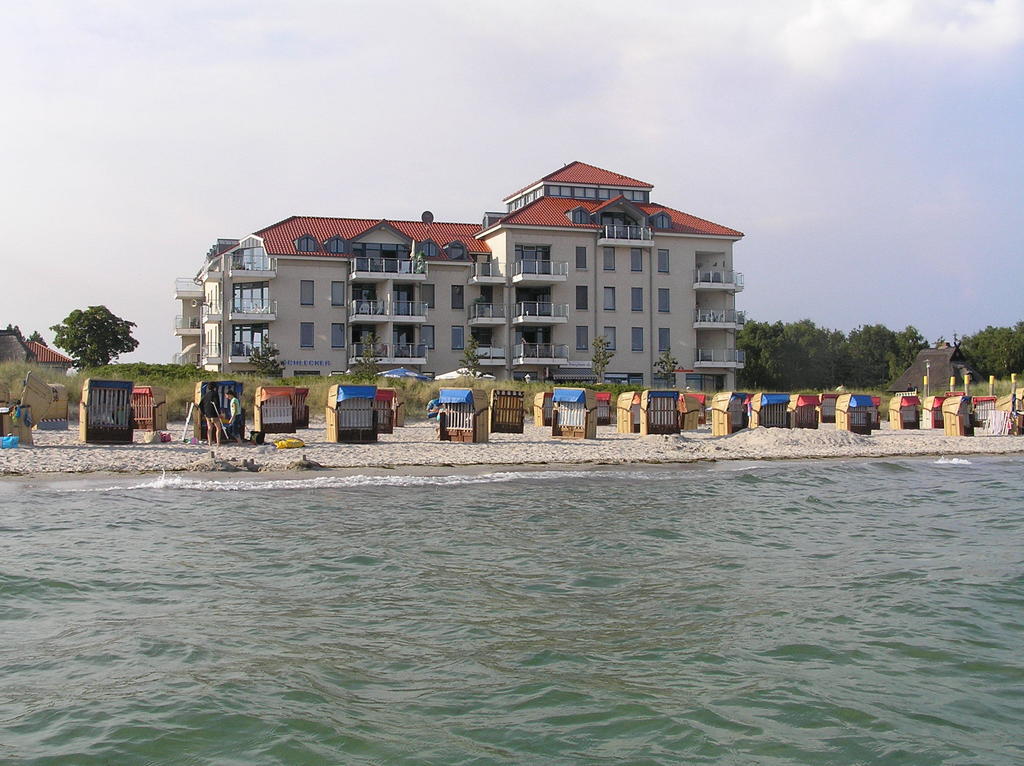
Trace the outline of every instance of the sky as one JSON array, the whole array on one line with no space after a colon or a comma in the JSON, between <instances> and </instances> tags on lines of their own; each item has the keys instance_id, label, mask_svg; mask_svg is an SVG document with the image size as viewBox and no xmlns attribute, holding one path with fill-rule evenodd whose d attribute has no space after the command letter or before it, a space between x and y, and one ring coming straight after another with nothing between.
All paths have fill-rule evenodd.
<instances>
[{"instance_id":1,"label":"sky","mask_svg":"<svg viewBox=\"0 0 1024 766\"><path fill-rule=\"evenodd\" d=\"M877 322L897 330L913 324L930 341L1020 322L1024 261L1024 0L707 0L586 0L448 1L244 0L17 0L6 7L0 31L0 224L7 289L0 304L0 322L45 335L73 309L100 304L135 324L139 348L120 361L168 362L180 344L173 334L173 279L194 274L217 237L237 238L292 215L413 219L429 208L440 221L476 222L510 193L576 159L653 183L652 200L745 232L734 248L734 265L747 281L736 306L758 321L810 319L820 326L846 331Z\"/></svg>"}]
</instances>

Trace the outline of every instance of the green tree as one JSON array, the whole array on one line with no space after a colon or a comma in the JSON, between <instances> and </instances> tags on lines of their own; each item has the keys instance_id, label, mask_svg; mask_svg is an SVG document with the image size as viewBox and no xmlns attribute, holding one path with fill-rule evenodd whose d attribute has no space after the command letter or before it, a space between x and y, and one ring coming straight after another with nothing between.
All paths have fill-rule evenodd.
<instances>
[{"instance_id":1,"label":"green tree","mask_svg":"<svg viewBox=\"0 0 1024 766\"><path fill-rule=\"evenodd\" d=\"M362 352L353 369L353 376L363 381L375 381L380 371L380 357L378 353L379 340L375 334L362 335Z\"/></svg>"},{"instance_id":2,"label":"green tree","mask_svg":"<svg viewBox=\"0 0 1024 766\"><path fill-rule=\"evenodd\" d=\"M675 372L679 365L678 360L673 356L669 350L664 350L660 355L655 363L654 368L657 373L668 381L670 386L675 386Z\"/></svg>"},{"instance_id":3,"label":"green tree","mask_svg":"<svg viewBox=\"0 0 1024 766\"><path fill-rule=\"evenodd\" d=\"M781 346L784 327L782 322L769 323L765 322L748 321L737 334L736 347L745 352L745 364L738 376L738 384L745 388L768 389L776 389L780 387L779 358L779 350Z\"/></svg>"},{"instance_id":4,"label":"green tree","mask_svg":"<svg viewBox=\"0 0 1024 766\"><path fill-rule=\"evenodd\" d=\"M283 373L283 367L278 359L279 353L279 349L270 343L254 347L248 361L253 365L255 373L264 377L277 378L282 377Z\"/></svg>"},{"instance_id":5,"label":"green tree","mask_svg":"<svg viewBox=\"0 0 1024 766\"><path fill-rule=\"evenodd\" d=\"M1024 370L1024 322L1019 322L1013 327L998 327L988 326L983 330L963 338L960 350L983 375L994 375L1003 379L1014 373L1018 373Z\"/></svg>"},{"instance_id":6,"label":"green tree","mask_svg":"<svg viewBox=\"0 0 1024 766\"><path fill-rule=\"evenodd\" d=\"M593 351L591 360L592 364L592 369L599 383L603 383L605 370L615 354L609 347L607 338L603 335L598 335L591 343Z\"/></svg>"},{"instance_id":7,"label":"green tree","mask_svg":"<svg viewBox=\"0 0 1024 766\"><path fill-rule=\"evenodd\" d=\"M44 346L48 346L45 340L39 331L34 331L27 339L27 341L35 342L40 344Z\"/></svg>"},{"instance_id":8,"label":"green tree","mask_svg":"<svg viewBox=\"0 0 1024 766\"><path fill-rule=\"evenodd\" d=\"M467 369L474 378L479 377L482 373L480 358L478 354L479 342L476 337L471 335L466 342L460 362L461 366Z\"/></svg>"},{"instance_id":9,"label":"green tree","mask_svg":"<svg viewBox=\"0 0 1024 766\"><path fill-rule=\"evenodd\" d=\"M91 306L84 310L75 309L60 324L49 327L55 334L55 346L66 351L79 369L105 366L121 354L133 351L138 345L131 332L135 323L117 317L104 306Z\"/></svg>"},{"instance_id":10,"label":"green tree","mask_svg":"<svg viewBox=\"0 0 1024 766\"><path fill-rule=\"evenodd\" d=\"M849 333L846 346L849 366L847 383L856 387L871 388L882 387L890 381L890 360L895 354L897 349L896 334L882 324L860 326Z\"/></svg>"},{"instance_id":11,"label":"green tree","mask_svg":"<svg viewBox=\"0 0 1024 766\"><path fill-rule=\"evenodd\" d=\"M917 329L909 324L905 329L894 335L895 347L889 365L889 381L894 380L903 374L914 362L919 352L929 347L928 343Z\"/></svg>"}]
</instances>

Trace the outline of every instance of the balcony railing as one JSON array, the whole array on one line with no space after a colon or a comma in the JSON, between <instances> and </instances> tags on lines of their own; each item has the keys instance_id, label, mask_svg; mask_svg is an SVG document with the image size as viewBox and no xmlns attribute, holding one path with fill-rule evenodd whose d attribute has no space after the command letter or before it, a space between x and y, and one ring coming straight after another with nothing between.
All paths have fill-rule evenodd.
<instances>
[{"instance_id":1,"label":"balcony railing","mask_svg":"<svg viewBox=\"0 0 1024 766\"><path fill-rule=\"evenodd\" d=\"M200 357L198 352L187 352L185 353L178 353L174 354L172 363L177 365L192 366L200 366Z\"/></svg>"},{"instance_id":2,"label":"balcony railing","mask_svg":"<svg viewBox=\"0 0 1024 766\"><path fill-rule=\"evenodd\" d=\"M175 293L177 296L200 297L203 295L203 286L196 283L192 278L177 278L175 281Z\"/></svg>"},{"instance_id":3,"label":"balcony railing","mask_svg":"<svg viewBox=\"0 0 1024 766\"><path fill-rule=\"evenodd\" d=\"M385 274L426 274L426 265L424 261L420 260L389 258L379 258L360 256L354 259L354 271Z\"/></svg>"},{"instance_id":4,"label":"balcony railing","mask_svg":"<svg viewBox=\"0 0 1024 766\"><path fill-rule=\"evenodd\" d=\"M277 259L269 256L254 256L239 254L231 254L229 261L229 267L231 271L275 272L277 269Z\"/></svg>"},{"instance_id":5,"label":"balcony railing","mask_svg":"<svg viewBox=\"0 0 1024 766\"><path fill-rule=\"evenodd\" d=\"M202 317L204 321L212 319L213 320L220 320L222 311L220 301L214 301L214 302L202 304Z\"/></svg>"},{"instance_id":6,"label":"balcony railing","mask_svg":"<svg viewBox=\"0 0 1024 766\"><path fill-rule=\"evenodd\" d=\"M181 315L175 316L175 322L174 326L176 330L183 330L187 329L192 330L197 330L201 328L201 318L198 316L185 317Z\"/></svg>"},{"instance_id":7,"label":"balcony railing","mask_svg":"<svg viewBox=\"0 0 1024 766\"><path fill-rule=\"evenodd\" d=\"M418 359L426 357L426 344L392 344L388 350L391 353L385 353L385 358L413 358Z\"/></svg>"},{"instance_id":8,"label":"balcony railing","mask_svg":"<svg viewBox=\"0 0 1024 766\"><path fill-rule=\"evenodd\" d=\"M350 309L352 317L378 316L382 317L387 316L387 307L385 301L379 300L372 300L356 299L351 302Z\"/></svg>"},{"instance_id":9,"label":"balcony railing","mask_svg":"<svg viewBox=\"0 0 1024 766\"><path fill-rule=\"evenodd\" d=\"M515 304L515 311L514 316L517 318L529 317L556 318L567 318L568 304L556 304L548 302L520 302Z\"/></svg>"},{"instance_id":10,"label":"balcony railing","mask_svg":"<svg viewBox=\"0 0 1024 766\"><path fill-rule=\"evenodd\" d=\"M494 261L487 261L483 262L474 263L472 277L486 277L503 278L504 275L501 273L498 262Z\"/></svg>"},{"instance_id":11,"label":"balcony railing","mask_svg":"<svg viewBox=\"0 0 1024 766\"><path fill-rule=\"evenodd\" d=\"M271 315L276 315L277 311L277 301L271 300L264 301L244 300L237 300L232 302L231 313L236 314Z\"/></svg>"},{"instance_id":12,"label":"balcony railing","mask_svg":"<svg viewBox=\"0 0 1024 766\"><path fill-rule=\"evenodd\" d=\"M539 276L566 277L568 272L568 262L543 260L518 260L513 262L512 267L512 277L521 275L530 276Z\"/></svg>"},{"instance_id":13,"label":"balcony railing","mask_svg":"<svg viewBox=\"0 0 1024 766\"><path fill-rule=\"evenodd\" d=\"M391 300L390 309L391 315L402 317L425 316L427 312L427 303L423 301L399 300Z\"/></svg>"},{"instance_id":14,"label":"balcony railing","mask_svg":"<svg viewBox=\"0 0 1024 766\"><path fill-rule=\"evenodd\" d=\"M485 303L472 303L469 308L469 319L504 319L506 315L506 308L504 304Z\"/></svg>"},{"instance_id":15,"label":"balcony railing","mask_svg":"<svg viewBox=\"0 0 1024 766\"><path fill-rule=\"evenodd\" d=\"M606 225L604 228L603 238L608 239L635 240L653 240L653 233L651 228L637 225Z\"/></svg>"},{"instance_id":16,"label":"balcony railing","mask_svg":"<svg viewBox=\"0 0 1024 766\"><path fill-rule=\"evenodd\" d=\"M745 364L745 351L738 349L706 348L698 348L694 350L694 363Z\"/></svg>"},{"instance_id":17,"label":"balcony railing","mask_svg":"<svg viewBox=\"0 0 1024 766\"><path fill-rule=\"evenodd\" d=\"M263 347L259 344L255 344L247 342L232 342L230 348L230 357L244 357L247 359L252 355L255 350Z\"/></svg>"},{"instance_id":18,"label":"balcony railing","mask_svg":"<svg viewBox=\"0 0 1024 766\"><path fill-rule=\"evenodd\" d=\"M476 352L479 359L484 360L504 360L506 351L505 347L485 346L478 346Z\"/></svg>"},{"instance_id":19,"label":"balcony railing","mask_svg":"<svg viewBox=\"0 0 1024 766\"><path fill-rule=\"evenodd\" d=\"M743 325L745 322L745 312L732 310L720 310L696 309L694 316L694 323L723 324L728 324Z\"/></svg>"},{"instance_id":20,"label":"balcony railing","mask_svg":"<svg viewBox=\"0 0 1024 766\"><path fill-rule=\"evenodd\" d=\"M744 281L743 274L729 270L716 270L696 269L694 272L694 281L695 285L720 286L724 289L731 289L742 290L744 286Z\"/></svg>"},{"instance_id":21,"label":"balcony railing","mask_svg":"<svg viewBox=\"0 0 1024 766\"><path fill-rule=\"evenodd\" d=\"M563 344L537 343L523 343L517 344L514 348L514 355L516 359L564 359L568 357L567 346Z\"/></svg>"},{"instance_id":22,"label":"balcony railing","mask_svg":"<svg viewBox=\"0 0 1024 766\"><path fill-rule=\"evenodd\" d=\"M208 343L203 346L203 355L207 358L221 358L221 347L220 343Z\"/></svg>"},{"instance_id":23,"label":"balcony railing","mask_svg":"<svg viewBox=\"0 0 1024 766\"><path fill-rule=\"evenodd\" d=\"M384 358L388 356L388 345L380 343L372 345L363 343L353 343L351 346L351 358L360 358L365 356L370 352L377 358Z\"/></svg>"}]
</instances>

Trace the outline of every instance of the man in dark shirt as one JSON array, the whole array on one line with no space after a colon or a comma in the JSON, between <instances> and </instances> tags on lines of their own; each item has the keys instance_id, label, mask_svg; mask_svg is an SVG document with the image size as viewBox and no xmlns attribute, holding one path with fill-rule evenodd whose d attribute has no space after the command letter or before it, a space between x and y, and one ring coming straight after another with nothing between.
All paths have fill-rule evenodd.
<instances>
[{"instance_id":1,"label":"man in dark shirt","mask_svg":"<svg viewBox=\"0 0 1024 766\"><path fill-rule=\"evenodd\" d=\"M206 419L207 441L209 446L220 445L220 438L221 424L219 402L219 392L217 386L209 383L200 401L200 413Z\"/></svg>"}]
</instances>

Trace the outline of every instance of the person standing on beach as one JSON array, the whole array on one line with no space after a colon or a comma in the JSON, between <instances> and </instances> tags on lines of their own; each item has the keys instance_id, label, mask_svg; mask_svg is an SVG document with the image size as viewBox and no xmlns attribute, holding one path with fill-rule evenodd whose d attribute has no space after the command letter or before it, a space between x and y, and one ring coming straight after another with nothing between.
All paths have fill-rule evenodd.
<instances>
[{"instance_id":1,"label":"person standing on beach","mask_svg":"<svg viewBox=\"0 0 1024 766\"><path fill-rule=\"evenodd\" d=\"M242 444L243 440L244 422L241 410L241 403L234 389L228 389L226 395L228 399L230 420L227 431L230 436L233 436L238 444Z\"/></svg>"},{"instance_id":2,"label":"person standing on beach","mask_svg":"<svg viewBox=\"0 0 1024 766\"><path fill-rule=\"evenodd\" d=\"M219 397L219 392L216 385L210 383L206 389L200 401L200 411L206 422L207 438L208 446L220 445L220 432L222 427L220 418Z\"/></svg>"}]
</instances>

